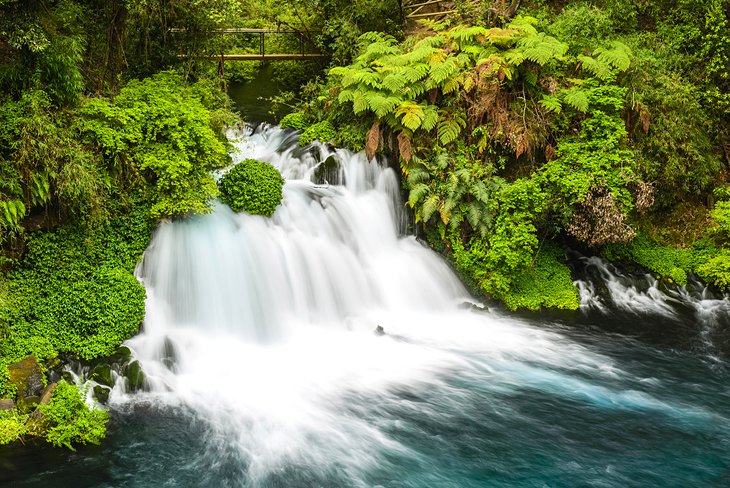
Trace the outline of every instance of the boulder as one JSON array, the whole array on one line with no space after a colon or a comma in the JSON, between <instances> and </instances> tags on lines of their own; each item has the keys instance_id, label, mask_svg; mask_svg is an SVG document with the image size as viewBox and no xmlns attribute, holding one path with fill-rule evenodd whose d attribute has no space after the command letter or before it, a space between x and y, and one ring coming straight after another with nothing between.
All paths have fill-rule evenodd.
<instances>
[{"instance_id":1,"label":"boulder","mask_svg":"<svg viewBox=\"0 0 730 488\"><path fill-rule=\"evenodd\" d=\"M102 385L96 385L93 389L93 394L98 402L106 404L109 398L111 390L110 388Z\"/></svg>"},{"instance_id":2,"label":"boulder","mask_svg":"<svg viewBox=\"0 0 730 488\"><path fill-rule=\"evenodd\" d=\"M13 410L15 406L15 402L11 399L0 399L0 411L11 411Z\"/></svg>"},{"instance_id":3,"label":"boulder","mask_svg":"<svg viewBox=\"0 0 730 488\"><path fill-rule=\"evenodd\" d=\"M9 383L15 386L19 398L23 398L39 396L44 388L44 376L39 364L34 356L30 356L20 361L8 365L9 377Z\"/></svg>"},{"instance_id":4,"label":"boulder","mask_svg":"<svg viewBox=\"0 0 730 488\"><path fill-rule=\"evenodd\" d=\"M127 365L124 371L124 375L127 377L129 390L131 392L139 391L144 389L146 381L145 380L145 375L138 360L134 360Z\"/></svg>"},{"instance_id":5,"label":"boulder","mask_svg":"<svg viewBox=\"0 0 730 488\"><path fill-rule=\"evenodd\" d=\"M104 363L98 365L91 371L90 378L94 381L102 385L110 387L114 386L114 382L111 365Z\"/></svg>"},{"instance_id":6,"label":"boulder","mask_svg":"<svg viewBox=\"0 0 730 488\"><path fill-rule=\"evenodd\" d=\"M343 172L341 170L341 162L337 156L331 155L326 159L314 168L312 181L317 185L337 185L344 184Z\"/></svg>"}]
</instances>

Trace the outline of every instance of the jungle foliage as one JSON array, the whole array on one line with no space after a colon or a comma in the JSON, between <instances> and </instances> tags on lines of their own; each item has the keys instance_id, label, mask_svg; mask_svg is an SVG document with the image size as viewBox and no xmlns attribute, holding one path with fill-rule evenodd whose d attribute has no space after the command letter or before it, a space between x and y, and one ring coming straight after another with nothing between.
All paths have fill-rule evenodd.
<instances>
[{"instance_id":1,"label":"jungle foliage","mask_svg":"<svg viewBox=\"0 0 730 488\"><path fill-rule=\"evenodd\" d=\"M596 251L617 244L640 250L641 244L632 244L638 231L654 235L655 247L668 252L702 237L681 229L701 228L710 214L718 224L705 233L705 260L690 266L660 266L640 252L629 252L633 260L680 284L675 268L698 274L710 282L723 287L727 276L723 233L727 203L714 201L713 190L725 188L730 139L727 109L730 35L723 29L730 14L730 2L719 0L708 3L651 1L638 4L617 0L588 2L523 2L519 10L507 14L505 2L483 2L481 9L464 5L444 22L424 21L403 41L381 32L367 33L360 38L360 51L351 64L332 68L327 82L309 89L310 94L291 117L305 133L313 122L329 121L341 133L358 133L369 158L381 150L398 156L410 207L435 246L444 249L464 275L468 276L483 293L502 299L512 308L550 306L554 292L545 292L539 300L509 298L529 294L521 275L540 274L554 253L553 241ZM577 308L576 294L565 294L564 307Z\"/></svg>"}]
</instances>

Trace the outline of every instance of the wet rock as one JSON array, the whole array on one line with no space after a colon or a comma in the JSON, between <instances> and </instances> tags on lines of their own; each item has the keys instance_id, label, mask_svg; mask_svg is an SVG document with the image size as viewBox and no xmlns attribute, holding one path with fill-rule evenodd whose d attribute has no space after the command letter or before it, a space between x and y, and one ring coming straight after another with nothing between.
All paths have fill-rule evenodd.
<instances>
[{"instance_id":1,"label":"wet rock","mask_svg":"<svg viewBox=\"0 0 730 488\"><path fill-rule=\"evenodd\" d=\"M315 168L313 174L313 182L318 185L337 185L344 184L344 181L342 181L341 162L335 155L331 155Z\"/></svg>"},{"instance_id":2,"label":"wet rock","mask_svg":"<svg viewBox=\"0 0 730 488\"><path fill-rule=\"evenodd\" d=\"M112 369L110 365L105 363L103 363L96 366L92 371L90 377L93 381L106 386L111 387L114 385L114 381L112 373Z\"/></svg>"},{"instance_id":3,"label":"wet rock","mask_svg":"<svg viewBox=\"0 0 730 488\"><path fill-rule=\"evenodd\" d=\"M11 411L13 410L15 406L15 402L11 399L0 399L0 411Z\"/></svg>"},{"instance_id":4,"label":"wet rock","mask_svg":"<svg viewBox=\"0 0 730 488\"><path fill-rule=\"evenodd\" d=\"M161 362L171 371L175 372L178 360L175 346L172 340L166 337L163 343L161 354Z\"/></svg>"},{"instance_id":5,"label":"wet rock","mask_svg":"<svg viewBox=\"0 0 730 488\"><path fill-rule=\"evenodd\" d=\"M15 386L20 399L39 396L44 388L44 376L39 364L34 356L29 356L24 359L8 366L9 376L9 383Z\"/></svg>"},{"instance_id":6,"label":"wet rock","mask_svg":"<svg viewBox=\"0 0 730 488\"><path fill-rule=\"evenodd\" d=\"M128 381L129 392L134 392L142 390L145 388L145 375L138 360L134 360L128 364L125 368L124 373Z\"/></svg>"},{"instance_id":7,"label":"wet rock","mask_svg":"<svg viewBox=\"0 0 730 488\"><path fill-rule=\"evenodd\" d=\"M109 387L102 385L96 385L93 389L93 394L95 398L98 402L106 404L108 401L111 391Z\"/></svg>"}]
</instances>

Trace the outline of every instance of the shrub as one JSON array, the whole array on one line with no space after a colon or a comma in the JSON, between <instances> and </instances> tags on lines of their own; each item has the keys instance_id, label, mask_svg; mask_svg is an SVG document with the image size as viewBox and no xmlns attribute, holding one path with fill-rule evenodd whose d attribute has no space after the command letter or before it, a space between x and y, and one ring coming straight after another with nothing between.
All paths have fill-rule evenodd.
<instances>
[{"instance_id":1,"label":"shrub","mask_svg":"<svg viewBox=\"0 0 730 488\"><path fill-rule=\"evenodd\" d=\"M109 417L107 411L92 409L84 402L84 391L61 380L58 384L49 404L39 406L40 410L44 417L43 422L47 429L46 440L56 447L66 447L75 452L74 444L98 444L105 436L105 427Z\"/></svg>"},{"instance_id":2,"label":"shrub","mask_svg":"<svg viewBox=\"0 0 730 488\"><path fill-rule=\"evenodd\" d=\"M0 445L3 445L11 443L17 440L27 432L27 425L26 427L27 416L19 415L13 412L0 411Z\"/></svg>"},{"instance_id":3,"label":"shrub","mask_svg":"<svg viewBox=\"0 0 730 488\"><path fill-rule=\"evenodd\" d=\"M574 285L570 271L565 262L562 251L555 244L548 244L538 253L534 264L517 275L512 286L509 291L499 296L508 307L513 310L519 309L538 310L542 308L548 308L572 310L578 309L580 305L578 290Z\"/></svg>"},{"instance_id":4,"label":"shrub","mask_svg":"<svg viewBox=\"0 0 730 488\"><path fill-rule=\"evenodd\" d=\"M219 180L219 187L222 201L227 204L236 212L246 211L251 214L256 214L270 217L281 202L283 197L282 189L284 180L278 170L270 164L252 159L246 159L235 166Z\"/></svg>"},{"instance_id":5,"label":"shrub","mask_svg":"<svg viewBox=\"0 0 730 488\"><path fill-rule=\"evenodd\" d=\"M294 112L289 114L282 118L279 124L281 128L291 128L296 130L303 131L310 125L307 117L304 113L298 112Z\"/></svg>"},{"instance_id":6,"label":"shrub","mask_svg":"<svg viewBox=\"0 0 730 488\"><path fill-rule=\"evenodd\" d=\"M337 136L337 133L332 125L329 121L322 121L308 127L301 135L299 141L299 146L305 146L311 143L315 140L318 140L325 143L334 141Z\"/></svg>"}]
</instances>

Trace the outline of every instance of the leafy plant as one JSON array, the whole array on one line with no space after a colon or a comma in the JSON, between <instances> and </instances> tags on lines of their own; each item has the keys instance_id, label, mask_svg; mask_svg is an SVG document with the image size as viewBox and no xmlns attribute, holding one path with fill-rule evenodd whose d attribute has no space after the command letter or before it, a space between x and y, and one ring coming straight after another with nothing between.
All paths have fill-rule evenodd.
<instances>
[{"instance_id":1,"label":"leafy plant","mask_svg":"<svg viewBox=\"0 0 730 488\"><path fill-rule=\"evenodd\" d=\"M84 401L85 390L81 389L64 381L59 381L49 403L38 408L43 415L43 423L46 429L46 441L57 447L66 447L74 452L77 444L98 444L104 439L106 432L105 426L109 418L107 411L90 408Z\"/></svg>"},{"instance_id":2,"label":"leafy plant","mask_svg":"<svg viewBox=\"0 0 730 488\"><path fill-rule=\"evenodd\" d=\"M249 213L270 217L281 202L283 197L282 190L284 181L278 170L270 164L252 159L247 159L233 166L220 180L219 184L222 201L227 204L236 212L245 211Z\"/></svg>"}]
</instances>

